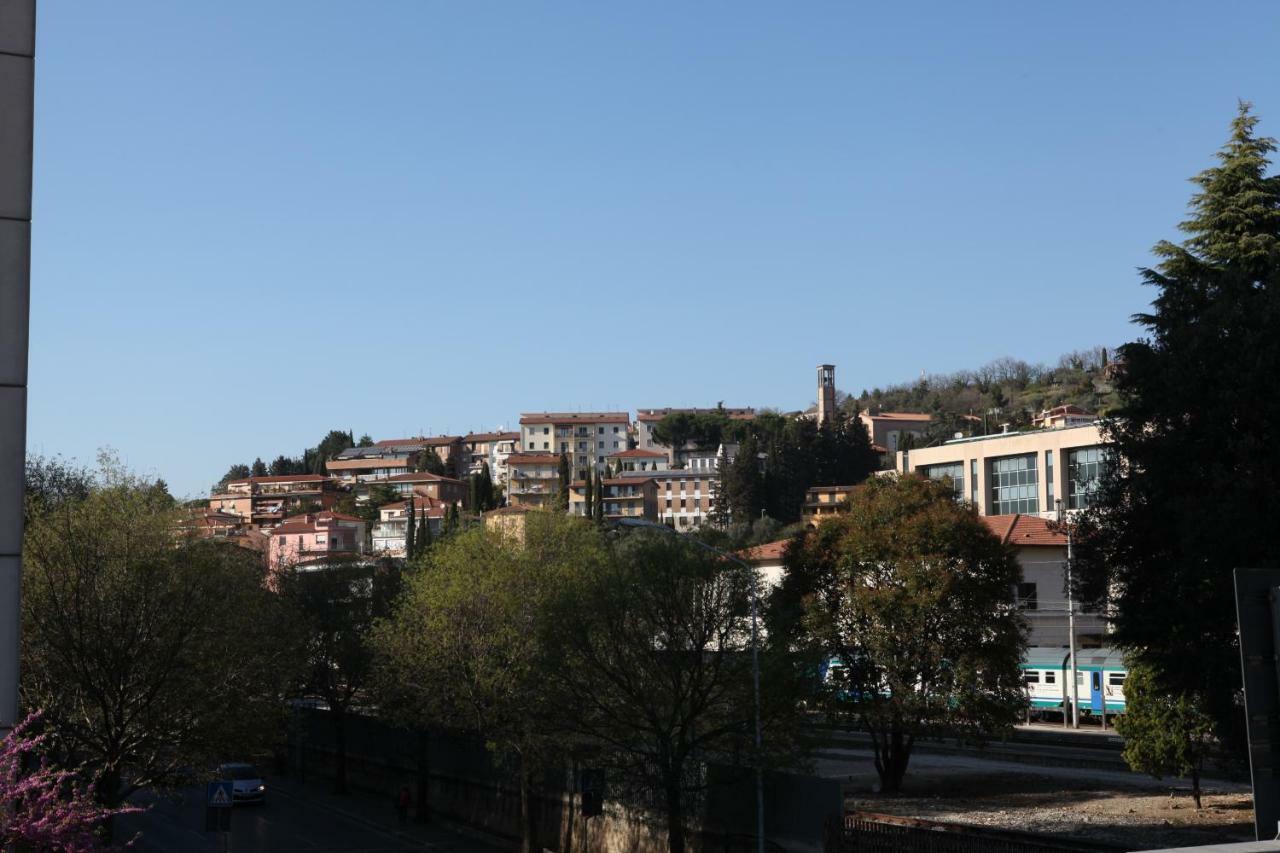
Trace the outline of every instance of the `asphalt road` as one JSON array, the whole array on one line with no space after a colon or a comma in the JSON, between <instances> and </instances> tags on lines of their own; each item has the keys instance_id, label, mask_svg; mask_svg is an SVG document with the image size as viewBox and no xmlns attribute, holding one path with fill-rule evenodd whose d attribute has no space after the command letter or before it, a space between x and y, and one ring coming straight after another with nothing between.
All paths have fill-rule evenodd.
<instances>
[{"instance_id":1,"label":"asphalt road","mask_svg":"<svg viewBox=\"0 0 1280 853\"><path fill-rule=\"evenodd\" d=\"M493 848L436 826L428 828L409 824L403 831L397 826L391 805L355 797L336 804L333 797L318 793L313 797L305 790L268 781L268 799L264 805L237 805L232 812L232 831L226 835L205 833L204 788L191 788L170 796L140 795L134 804L148 808L145 813L118 818L116 839L123 842L137 836L134 849L148 853L187 851L194 853L392 853L429 850L445 853L492 853Z\"/></svg>"}]
</instances>

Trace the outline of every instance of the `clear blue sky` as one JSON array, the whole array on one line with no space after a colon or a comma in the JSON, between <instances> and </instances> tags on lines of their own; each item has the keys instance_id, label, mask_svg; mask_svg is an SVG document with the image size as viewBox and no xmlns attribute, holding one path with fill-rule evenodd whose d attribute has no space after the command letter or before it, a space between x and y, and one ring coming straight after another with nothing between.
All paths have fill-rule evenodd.
<instances>
[{"instance_id":1,"label":"clear blue sky","mask_svg":"<svg viewBox=\"0 0 1280 853\"><path fill-rule=\"evenodd\" d=\"M98 446L113 446L132 468L166 478L178 494L201 493L233 462L297 453L334 427L383 436L513 426L522 410L702 405L806 406L813 398L815 364L836 362L838 386L849 391L977 365L1004 355L1051 362L1067 350L1132 338L1128 317L1151 299L1134 274L1157 239L1173 237L1192 188L1184 180L1211 163L1240 97L1254 101L1265 133L1280 136L1280 3L797 3L177 2L40 4L29 433L30 450L91 460Z\"/></svg>"}]
</instances>

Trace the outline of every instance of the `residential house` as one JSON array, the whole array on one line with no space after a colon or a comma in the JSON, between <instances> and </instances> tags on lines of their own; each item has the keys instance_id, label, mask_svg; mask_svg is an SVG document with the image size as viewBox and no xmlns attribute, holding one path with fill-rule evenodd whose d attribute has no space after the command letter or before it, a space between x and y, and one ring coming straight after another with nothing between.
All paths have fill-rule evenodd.
<instances>
[{"instance_id":1,"label":"residential house","mask_svg":"<svg viewBox=\"0 0 1280 853\"><path fill-rule=\"evenodd\" d=\"M366 523L361 519L329 511L292 516L270 531L270 540L268 548L268 564L271 571L277 572L286 567L304 565L337 557L357 555L364 552Z\"/></svg>"},{"instance_id":2,"label":"residential house","mask_svg":"<svg viewBox=\"0 0 1280 853\"><path fill-rule=\"evenodd\" d=\"M1055 524L1036 515L1014 514L981 517L987 527L1004 542L1013 547L1022 570L1022 579L1015 590L1016 600L1027 621L1029 629L1029 645L1035 647L1066 647L1069 639L1066 582L1067 534ZM1076 603L1075 627L1077 647L1097 647L1102 645L1106 629L1104 617L1096 613L1083 611Z\"/></svg>"},{"instance_id":3,"label":"residential house","mask_svg":"<svg viewBox=\"0 0 1280 853\"><path fill-rule=\"evenodd\" d=\"M392 476L411 471L411 458L407 455L370 448L354 448L344 451L337 458L326 461L326 469L339 483L353 488L367 483L385 480Z\"/></svg>"},{"instance_id":4,"label":"residential house","mask_svg":"<svg viewBox=\"0 0 1280 853\"><path fill-rule=\"evenodd\" d=\"M626 518L635 518L657 521L657 500L655 482L651 478L632 476L603 479L600 484L603 490L603 510L606 521ZM578 517L590 516L593 509L586 504L586 480L579 480L571 484L569 495L569 513Z\"/></svg>"},{"instance_id":5,"label":"residential house","mask_svg":"<svg viewBox=\"0 0 1280 853\"><path fill-rule=\"evenodd\" d=\"M387 556L404 557L406 553L408 518L408 500L385 505L379 508L379 519L373 528L371 538L373 552ZM423 495L414 497L414 516L415 532L417 523L426 520L434 537L440 534L451 503Z\"/></svg>"},{"instance_id":6,"label":"residential house","mask_svg":"<svg viewBox=\"0 0 1280 853\"><path fill-rule=\"evenodd\" d=\"M630 417L626 412L543 413L523 413L520 419L520 453L537 453L566 454L569 458L572 477L584 479L588 471L605 472L605 455L612 452L629 448Z\"/></svg>"},{"instance_id":7,"label":"residential house","mask_svg":"<svg viewBox=\"0 0 1280 853\"><path fill-rule=\"evenodd\" d=\"M521 452L508 456L508 504L545 509L551 509L554 497L559 487L559 455L551 453L527 453Z\"/></svg>"},{"instance_id":8,"label":"residential house","mask_svg":"<svg viewBox=\"0 0 1280 853\"><path fill-rule=\"evenodd\" d=\"M1098 420L1098 416L1074 405L1068 404L1044 410L1033 418L1033 427L1046 429L1077 426L1093 424Z\"/></svg>"},{"instance_id":9,"label":"residential house","mask_svg":"<svg viewBox=\"0 0 1280 853\"><path fill-rule=\"evenodd\" d=\"M539 511L532 507L525 505L511 505L486 512L483 517L484 523L488 531L500 537L514 539L522 545L525 541L526 523L529 513Z\"/></svg>"},{"instance_id":10,"label":"residential house","mask_svg":"<svg viewBox=\"0 0 1280 853\"><path fill-rule=\"evenodd\" d=\"M896 468L900 472L914 472L936 479L949 479L957 497L974 503L981 515L1027 514L1054 517L1059 507L1070 512L1089 507L1110 454L1097 423L956 439L935 446L898 452Z\"/></svg>"},{"instance_id":11,"label":"residential house","mask_svg":"<svg viewBox=\"0 0 1280 853\"><path fill-rule=\"evenodd\" d=\"M806 490L805 501L801 509L802 521L809 526L815 526L824 519L840 511L843 503L855 487L850 485L813 486Z\"/></svg>"},{"instance_id":12,"label":"residential house","mask_svg":"<svg viewBox=\"0 0 1280 853\"><path fill-rule=\"evenodd\" d=\"M489 466L491 479L496 483L504 483L506 471L505 459L516 450L521 435L517 432L487 432L485 433L469 433L461 438L462 445L466 455L467 475L480 474L485 464Z\"/></svg>"},{"instance_id":13,"label":"residential house","mask_svg":"<svg viewBox=\"0 0 1280 853\"><path fill-rule=\"evenodd\" d=\"M664 452L637 448L619 451L608 454L605 458L607 469L615 473L626 471L660 471L667 470L670 466L668 454Z\"/></svg>"},{"instance_id":14,"label":"residential house","mask_svg":"<svg viewBox=\"0 0 1280 853\"><path fill-rule=\"evenodd\" d=\"M318 474L299 474L252 477L229 481L225 485L224 491L210 495L209 510L237 514L259 530L277 526L288 516L302 511L330 509L337 500L338 488L334 480Z\"/></svg>"},{"instance_id":15,"label":"residential house","mask_svg":"<svg viewBox=\"0 0 1280 853\"><path fill-rule=\"evenodd\" d=\"M374 447L381 449L395 455L402 455L406 458L411 458L424 449L431 449L448 468L451 457L454 461L455 469L449 473L459 478L466 475L468 462L462 436L443 435L443 436L388 439L375 442Z\"/></svg>"},{"instance_id":16,"label":"residential house","mask_svg":"<svg viewBox=\"0 0 1280 853\"><path fill-rule=\"evenodd\" d=\"M688 530L710 523L715 510L719 476L714 466L699 468L669 469L655 472L637 471L622 471L618 478L640 481L651 478L655 485L656 519L678 530Z\"/></svg>"},{"instance_id":17,"label":"residential house","mask_svg":"<svg viewBox=\"0 0 1280 853\"><path fill-rule=\"evenodd\" d=\"M924 437L932 422L932 416L924 413L894 412L884 412L872 413L865 409L858 417L865 426L872 445L882 453L897 453L905 436L911 435L917 442Z\"/></svg>"},{"instance_id":18,"label":"residential house","mask_svg":"<svg viewBox=\"0 0 1280 853\"><path fill-rule=\"evenodd\" d=\"M747 548L739 551L735 554L758 571L762 580L760 594L764 595L781 585L785 572L784 563L786 550L792 539L782 539Z\"/></svg>"},{"instance_id":19,"label":"residential house","mask_svg":"<svg viewBox=\"0 0 1280 853\"><path fill-rule=\"evenodd\" d=\"M425 472L412 472L391 476L384 483L401 496L421 495L447 503L463 503L467 498L468 486L459 479Z\"/></svg>"}]
</instances>

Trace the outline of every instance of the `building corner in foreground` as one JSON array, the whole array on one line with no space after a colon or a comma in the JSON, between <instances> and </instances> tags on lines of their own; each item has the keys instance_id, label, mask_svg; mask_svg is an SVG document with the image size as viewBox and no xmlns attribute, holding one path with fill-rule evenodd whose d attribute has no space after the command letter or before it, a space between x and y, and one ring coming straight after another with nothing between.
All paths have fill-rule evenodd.
<instances>
[{"instance_id":1,"label":"building corner in foreground","mask_svg":"<svg viewBox=\"0 0 1280 853\"><path fill-rule=\"evenodd\" d=\"M18 709L20 587L24 481L29 317L30 237L32 189L35 20L35 0L0 0L0 734L14 725Z\"/></svg>"}]
</instances>

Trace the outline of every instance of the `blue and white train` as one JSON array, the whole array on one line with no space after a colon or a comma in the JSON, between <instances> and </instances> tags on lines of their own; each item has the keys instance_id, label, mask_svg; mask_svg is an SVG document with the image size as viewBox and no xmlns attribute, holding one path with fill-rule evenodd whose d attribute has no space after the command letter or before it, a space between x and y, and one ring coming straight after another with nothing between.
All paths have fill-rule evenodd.
<instances>
[{"instance_id":1,"label":"blue and white train","mask_svg":"<svg viewBox=\"0 0 1280 853\"><path fill-rule=\"evenodd\" d=\"M1123 714L1125 710L1124 683L1128 673L1118 650L1103 647L1076 650L1077 695L1081 713L1101 715ZM1070 699L1070 656L1067 648L1033 647L1028 649L1022 664L1023 673L1032 711L1063 712L1065 698Z\"/></svg>"}]
</instances>

